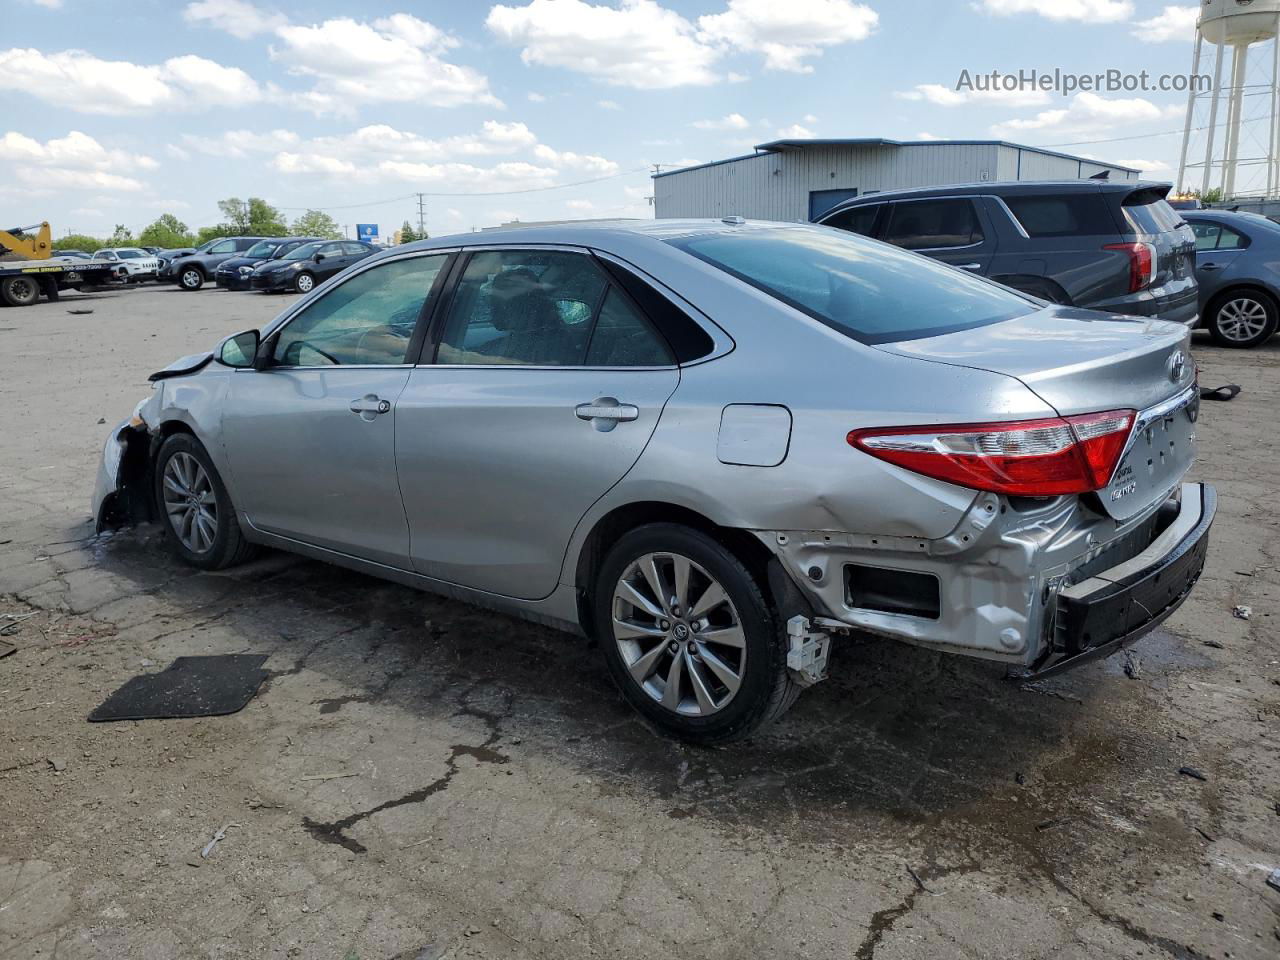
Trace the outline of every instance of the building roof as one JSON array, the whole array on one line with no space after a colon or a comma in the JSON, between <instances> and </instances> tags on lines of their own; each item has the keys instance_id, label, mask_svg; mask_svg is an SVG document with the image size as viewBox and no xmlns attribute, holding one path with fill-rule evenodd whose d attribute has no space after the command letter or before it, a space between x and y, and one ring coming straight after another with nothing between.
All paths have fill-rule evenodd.
<instances>
[{"instance_id":1,"label":"building roof","mask_svg":"<svg viewBox=\"0 0 1280 960\"><path fill-rule=\"evenodd\" d=\"M1141 173L1136 168L1038 147L1023 145L1001 140L927 140L905 141L883 138L810 138L806 139L781 139L754 146L755 153L742 155L654 174L654 179L699 169L753 158L766 153L776 153L816 148L863 146L894 148L909 146L999 146L1077 161L1131 173Z\"/></svg>"}]
</instances>

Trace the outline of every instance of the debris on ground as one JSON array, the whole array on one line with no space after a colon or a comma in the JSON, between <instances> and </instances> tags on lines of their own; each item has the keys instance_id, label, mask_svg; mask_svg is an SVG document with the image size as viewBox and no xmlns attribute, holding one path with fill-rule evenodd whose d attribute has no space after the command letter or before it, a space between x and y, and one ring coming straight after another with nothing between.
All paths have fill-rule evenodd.
<instances>
[{"instance_id":1,"label":"debris on ground","mask_svg":"<svg viewBox=\"0 0 1280 960\"><path fill-rule=\"evenodd\" d=\"M1268 885L1277 890L1280 890L1280 868L1276 868L1269 876L1266 881Z\"/></svg>"},{"instance_id":2,"label":"debris on ground","mask_svg":"<svg viewBox=\"0 0 1280 960\"><path fill-rule=\"evenodd\" d=\"M67 768L67 762L64 758L58 757L49 757L48 762L49 766L57 773L64 772Z\"/></svg>"},{"instance_id":3,"label":"debris on ground","mask_svg":"<svg viewBox=\"0 0 1280 960\"><path fill-rule=\"evenodd\" d=\"M91 314L95 311L92 309L81 308L79 309L68 309L67 313L71 315L86 315Z\"/></svg>"},{"instance_id":4,"label":"debris on ground","mask_svg":"<svg viewBox=\"0 0 1280 960\"><path fill-rule=\"evenodd\" d=\"M1225 649L1225 645L1219 641L1215 640L1206 640L1202 642L1206 646L1216 649Z\"/></svg>"},{"instance_id":5,"label":"debris on ground","mask_svg":"<svg viewBox=\"0 0 1280 960\"><path fill-rule=\"evenodd\" d=\"M1130 650L1124 650L1125 661L1123 669L1127 678L1135 680L1141 679L1140 670L1140 661L1134 658Z\"/></svg>"},{"instance_id":6,"label":"debris on ground","mask_svg":"<svg viewBox=\"0 0 1280 960\"><path fill-rule=\"evenodd\" d=\"M213 835L211 839L201 851L199 856L203 859L207 859L211 854L218 842L226 838L226 831L233 827L239 827L242 825L233 822L225 825L218 829Z\"/></svg>"},{"instance_id":7,"label":"debris on ground","mask_svg":"<svg viewBox=\"0 0 1280 960\"><path fill-rule=\"evenodd\" d=\"M1248 621L1251 617L1251 607L1244 605L1238 605L1233 608L1232 612L1233 616L1239 619Z\"/></svg>"},{"instance_id":8,"label":"debris on ground","mask_svg":"<svg viewBox=\"0 0 1280 960\"><path fill-rule=\"evenodd\" d=\"M1202 781L1207 781L1207 776L1202 772L1196 768L1188 766L1179 767L1179 774L1193 778Z\"/></svg>"},{"instance_id":9,"label":"debris on ground","mask_svg":"<svg viewBox=\"0 0 1280 960\"><path fill-rule=\"evenodd\" d=\"M16 645L9 642L0 640L0 660L14 653L18 649Z\"/></svg>"},{"instance_id":10,"label":"debris on ground","mask_svg":"<svg viewBox=\"0 0 1280 960\"><path fill-rule=\"evenodd\" d=\"M303 776L299 778L299 782L321 781L325 781L355 777L359 775L358 773L334 773L330 774L320 774Z\"/></svg>"}]
</instances>

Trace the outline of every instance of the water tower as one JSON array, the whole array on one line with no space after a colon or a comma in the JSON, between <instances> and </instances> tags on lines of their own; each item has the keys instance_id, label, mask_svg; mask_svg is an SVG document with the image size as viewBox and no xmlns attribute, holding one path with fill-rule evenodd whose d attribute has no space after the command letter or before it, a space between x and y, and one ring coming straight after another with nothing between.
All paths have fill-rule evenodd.
<instances>
[{"instance_id":1,"label":"water tower","mask_svg":"<svg viewBox=\"0 0 1280 960\"><path fill-rule=\"evenodd\" d=\"M1213 89L1197 90L1194 82L1190 88L1178 180L1179 190L1221 188L1224 199L1248 195L1274 197L1280 194L1280 160L1277 156L1277 123L1280 111L1280 0L1202 0L1191 74L1198 77L1208 64L1204 49L1206 43L1213 47ZM1230 47L1230 75L1227 84L1223 83L1224 63ZM1262 44L1270 45L1254 53L1253 77L1250 73L1250 51ZM1199 150L1192 150L1193 140L1203 147L1202 160Z\"/></svg>"}]
</instances>

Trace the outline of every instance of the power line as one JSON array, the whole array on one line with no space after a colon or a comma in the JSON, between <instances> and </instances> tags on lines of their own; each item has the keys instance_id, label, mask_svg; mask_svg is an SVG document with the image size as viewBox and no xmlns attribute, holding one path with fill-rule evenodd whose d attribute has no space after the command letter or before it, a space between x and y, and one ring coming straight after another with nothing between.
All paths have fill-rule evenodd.
<instances>
[{"instance_id":1,"label":"power line","mask_svg":"<svg viewBox=\"0 0 1280 960\"><path fill-rule=\"evenodd\" d=\"M1034 145L1040 147L1051 148L1128 141L1171 135L1180 135L1184 132L1181 128L1159 132L1108 138L1104 138L1076 141ZM1268 120L1270 117L1256 117L1243 121L1241 125ZM1208 125L1192 128L1192 132L1202 132L1212 128ZM1214 128L1225 128L1226 123L1214 124Z\"/></svg>"}]
</instances>

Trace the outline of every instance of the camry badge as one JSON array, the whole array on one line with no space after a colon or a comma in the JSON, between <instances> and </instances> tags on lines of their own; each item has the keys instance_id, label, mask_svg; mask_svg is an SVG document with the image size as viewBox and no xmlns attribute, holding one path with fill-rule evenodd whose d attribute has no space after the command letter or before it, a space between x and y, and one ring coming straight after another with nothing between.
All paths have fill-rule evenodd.
<instances>
[{"instance_id":1,"label":"camry badge","mask_svg":"<svg viewBox=\"0 0 1280 960\"><path fill-rule=\"evenodd\" d=\"M1172 382L1177 383L1181 381L1185 373L1187 359L1186 354L1181 350L1177 350L1169 359L1167 367L1169 377Z\"/></svg>"}]
</instances>

